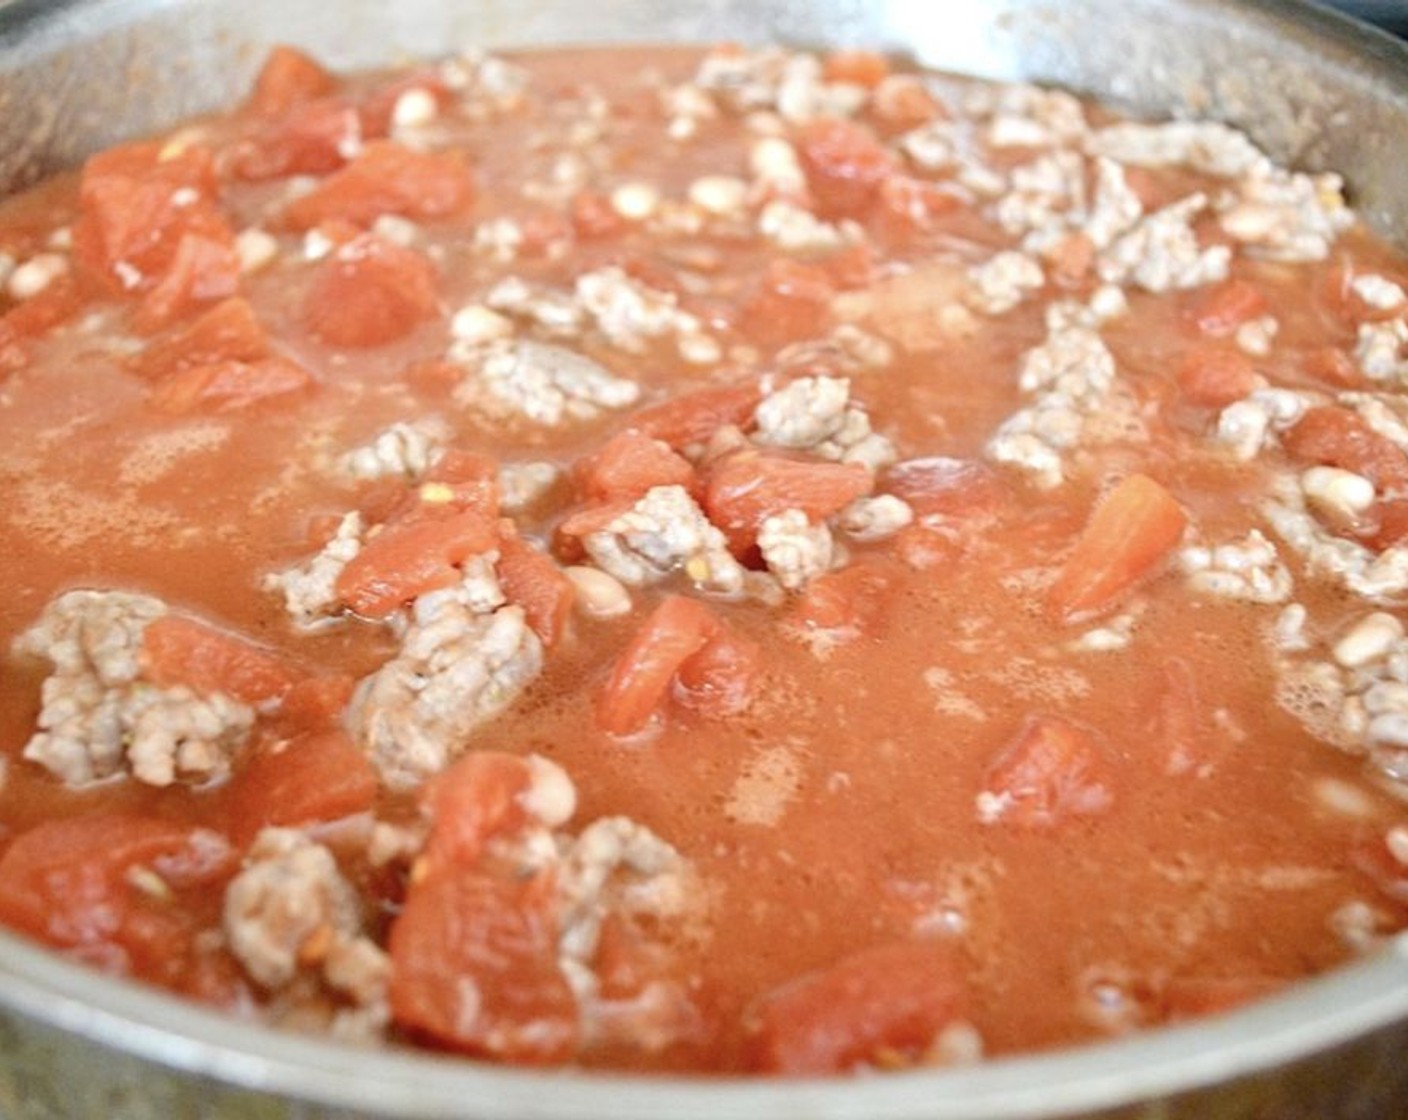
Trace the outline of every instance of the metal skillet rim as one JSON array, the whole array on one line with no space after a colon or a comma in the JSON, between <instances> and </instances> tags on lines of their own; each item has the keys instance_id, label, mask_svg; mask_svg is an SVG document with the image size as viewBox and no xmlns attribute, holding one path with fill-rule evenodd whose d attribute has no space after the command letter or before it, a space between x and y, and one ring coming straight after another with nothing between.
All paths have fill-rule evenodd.
<instances>
[{"instance_id":1,"label":"metal skillet rim","mask_svg":"<svg viewBox=\"0 0 1408 1120\"><path fill-rule=\"evenodd\" d=\"M466 1116L528 1120L635 1120L796 1116L879 1120L1040 1120L1155 1099L1266 1071L1349 1042L1408 1016L1408 935L1399 936L1376 955L1228 1015L1047 1054L1002 1058L959 1069L890 1074L875 1078L789 1080L618 1075L576 1071L532 1071L406 1050L364 1050L311 1036L283 1033L126 980L95 973L0 930L0 1002L17 1013L166 1068L310 1105L347 1109L357 1114L423 1120Z\"/></svg>"},{"instance_id":2,"label":"metal skillet rim","mask_svg":"<svg viewBox=\"0 0 1408 1120\"><path fill-rule=\"evenodd\" d=\"M170 1070L299 1102L410 1120L465 1116L554 1120L783 1116L887 1120L1038 1120L1166 1097L1279 1067L1408 1018L1408 934L1378 955L1298 986L1286 994L1229 1015L1121 1040L1040 1055L998 1059L970 1069L889 1075L877 1079L788 1081L628 1076L567 1071L527 1071L400 1050L365 1051L310 1037L280 1033L129 982L101 976L0 930L0 1005L20 1015ZM1303 31L1338 25L1340 44L1360 36L1364 47L1382 51L1388 41L1302 3L1284 5ZM19 0L10 10L43 19L82 7L79 0ZM16 31L0 9L0 40ZM1270 11L1270 0L1250 0L1246 8Z\"/></svg>"}]
</instances>

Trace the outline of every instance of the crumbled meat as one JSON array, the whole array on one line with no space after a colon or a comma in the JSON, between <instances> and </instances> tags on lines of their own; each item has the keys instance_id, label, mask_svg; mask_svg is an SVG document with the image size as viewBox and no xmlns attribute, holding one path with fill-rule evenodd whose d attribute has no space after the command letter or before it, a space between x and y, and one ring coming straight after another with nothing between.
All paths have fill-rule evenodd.
<instances>
[{"instance_id":1,"label":"crumbled meat","mask_svg":"<svg viewBox=\"0 0 1408 1120\"><path fill-rule=\"evenodd\" d=\"M523 512L544 498L561 477L561 468L550 462L535 462L509 463L502 465L498 473L498 484L500 507L504 512L511 515Z\"/></svg>"},{"instance_id":2,"label":"crumbled meat","mask_svg":"<svg viewBox=\"0 0 1408 1120\"><path fill-rule=\"evenodd\" d=\"M1114 358L1097 333L1078 326L1052 332L1045 342L1024 355L1019 374L1019 388L1035 397L1033 403L1005 420L987 444L986 453L993 461L1013 465L1028 473L1040 488L1050 489L1065 480L1061 454L1079 445L1087 425L1109 406L1116 373Z\"/></svg>"},{"instance_id":3,"label":"crumbled meat","mask_svg":"<svg viewBox=\"0 0 1408 1120\"><path fill-rule=\"evenodd\" d=\"M1018 235L1047 229L1053 226L1064 228L1070 215L1079 215L1085 211L1087 199L1085 164L1077 152L1062 150L1043 155L1014 169L1011 175L1010 189L996 204L996 218L1007 234Z\"/></svg>"},{"instance_id":4,"label":"crumbled meat","mask_svg":"<svg viewBox=\"0 0 1408 1120\"><path fill-rule=\"evenodd\" d=\"M288 986L301 976L311 976L357 1007L373 1026L383 1026L389 1018L386 1003L389 963L385 953L364 934L357 891L341 873L330 851L298 830L266 827L254 838L243 869L226 888L222 926L230 950L253 980L271 992Z\"/></svg>"},{"instance_id":5,"label":"crumbled meat","mask_svg":"<svg viewBox=\"0 0 1408 1120\"><path fill-rule=\"evenodd\" d=\"M498 282L484 298L484 304L490 310L528 321L544 334L553 338L574 338L580 334L585 324L585 312L580 303L572 294L555 289L531 284L517 276L509 276Z\"/></svg>"},{"instance_id":6,"label":"crumbled meat","mask_svg":"<svg viewBox=\"0 0 1408 1120\"><path fill-rule=\"evenodd\" d=\"M364 526L360 512L353 511L344 515L335 534L316 556L303 565L267 575L262 582L266 591L282 593L286 608L298 627L306 629L324 622L340 609L340 600L336 590L336 583L345 567L361 551Z\"/></svg>"},{"instance_id":7,"label":"crumbled meat","mask_svg":"<svg viewBox=\"0 0 1408 1120\"><path fill-rule=\"evenodd\" d=\"M1364 273L1355 276L1351 281L1350 290L1360 301L1373 310L1381 312L1390 312L1400 309L1408 300L1408 296L1400 285L1378 274Z\"/></svg>"},{"instance_id":8,"label":"crumbled meat","mask_svg":"<svg viewBox=\"0 0 1408 1120\"><path fill-rule=\"evenodd\" d=\"M628 352L639 353L645 349L646 341L668 335L684 338L698 336L704 332L698 317L680 309L675 294L653 289L629 276L621 268L612 266L598 269L578 277L575 288L576 298L598 329L610 343Z\"/></svg>"},{"instance_id":9,"label":"crumbled meat","mask_svg":"<svg viewBox=\"0 0 1408 1120\"><path fill-rule=\"evenodd\" d=\"M830 569L834 556L834 543L827 524L812 525L802 510L790 509L764 519L758 533L758 547L769 570L786 589L797 590L812 578Z\"/></svg>"},{"instance_id":10,"label":"crumbled meat","mask_svg":"<svg viewBox=\"0 0 1408 1120\"><path fill-rule=\"evenodd\" d=\"M1279 332L1280 324L1274 316L1264 315L1239 325L1234 336L1235 343L1243 352L1256 357L1264 357L1270 354L1273 341Z\"/></svg>"},{"instance_id":11,"label":"crumbled meat","mask_svg":"<svg viewBox=\"0 0 1408 1120\"><path fill-rule=\"evenodd\" d=\"M823 81L820 60L813 54L769 48L755 51L712 51L701 60L694 77L694 85L714 94L724 106L740 113L761 109L775 109L783 119L795 123L803 123L817 117L846 116L853 114L866 101L867 91L857 86Z\"/></svg>"},{"instance_id":12,"label":"crumbled meat","mask_svg":"<svg viewBox=\"0 0 1408 1120\"><path fill-rule=\"evenodd\" d=\"M1268 168L1255 170L1237 182L1235 193L1219 205L1221 229L1257 255L1279 261L1312 261L1325 259L1335 238L1353 223L1353 214L1344 203L1341 178L1330 173L1314 176Z\"/></svg>"},{"instance_id":13,"label":"crumbled meat","mask_svg":"<svg viewBox=\"0 0 1408 1120\"><path fill-rule=\"evenodd\" d=\"M1134 284L1147 291L1157 293L1185 289L1220 281L1227 278L1232 251L1222 244L1201 248L1189 221L1207 207L1206 195L1194 194L1145 217L1132 229L1115 240L1100 257L1098 264L1100 277L1108 283Z\"/></svg>"},{"instance_id":14,"label":"crumbled meat","mask_svg":"<svg viewBox=\"0 0 1408 1120\"><path fill-rule=\"evenodd\" d=\"M983 263L969 269L968 276L970 283L968 301L975 309L990 315L1000 315L1015 308L1029 294L1039 290L1045 285L1045 276L1038 262L1026 254L1012 251L1005 251L996 254Z\"/></svg>"},{"instance_id":15,"label":"crumbled meat","mask_svg":"<svg viewBox=\"0 0 1408 1120\"><path fill-rule=\"evenodd\" d=\"M339 463L342 473L358 480L367 481L389 478L402 478L408 481L416 481L435 463L442 451L441 445L447 434L444 425L433 421L410 423L398 421L379 434L367 445L354 449L343 456Z\"/></svg>"},{"instance_id":16,"label":"crumbled meat","mask_svg":"<svg viewBox=\"0 0 1408 1120\"><path fill-rule=\"evenodd\" d=\"M15 653L50 659L55 669L42 685L42 704L36 731L24 748L24 758L42 765L70 786L85 786L128 769L138 781L162 787L180 778L195 781L220 777L228 771L230 755L243 744L255 718L252 709L220 693L201 696L182 686L160 688L142 679L141 650L145 627L168 612L165 604L151 597L120 592L70 591L52 601L35 624L15 640Z\"/></svg>"},{"instance_id":17,"label":"crumbled meat","mask_svg":"<svg viewBox=\"0 0 1408 1120\"><path fill-rule=\"evenodd\" d=\"M1264 448L1274 441L1277 434L1293 426L1314 402L1314 397L1292 390L1259 388L1242 400L1233 402L1219 413L1213 439L1227 447L1237 461L1249 461L1257 457Z\"/></svg>"},{"instance_id":18,"label":"crumbled meat","mask_svg":"<svg viewBox=\"0 0 1408 1120\"><path fill-rule=\"evenodd\" d=\"M385 782L394 788L410 788L444 769L465 747L474 730L506 709L542 670L543 649L519 606L504 606L485 614L475 608L483 605L473 590L457 588L423 595L413 603L411 620L397 655L360 683L347 712L347 724L379 769Z\"/></svg>"},{"instance_id":19,"label":"crumbled meat","mask_svg":"<svg viewBox=\"0 0 1408 1120\"><path fill-rule=\"evenodd\" d=\"M837 516L837 526L854 540L861 542L871 542L887 538L913 522L915 511L904 501L891 493L857 498Z\"/></svg>"},{"instance_id":20,"label":"crumbled meat","mask_svg":"<svg viewBox=\"0 0 1408 1120\"><path fill-rule=\"evenodd\" d=\"M657 931L665 931L672 942L702 938L707 898L693 866L670 845L643 826L626 817L609 817L596 820L575 838L559 837L560 859L556 866L559 913L559 962L579 1002L584 1039L588 1047L622 1042L652 1052L700 1033L701 1022L687 983L668 974L669 945ZM590 967L598 951L602 928L609 918L653 940L660 976L645 979L639 990L627 995L609 993Z\"/></svg>"},{"instance_id":21,"label":"crumbled meat","mask_svg":"<svg viewBox=\"0 0 1408 1120\"><path fill-rule=\"evenodd\" d=\"M1127 164L1147 167L1184 166L1206 174L1223 178L1237 178L1269 167L1269 160L1244 133L1219 122L1174 121L1160 124L1125 123L1104 128L1092 133L1085 144L1088 152Z\"/></svg>"},{"instance_id":22,"label":"crumbled meat","mask_svg":"<svg viewBox=\"0 0 1408 1120\"><path fill-rule=\"evenodd\" d=\"M862 463L874 471L895 461L895 452L889 440L873 432L866 412L850 402L848 379L807 376L769 394L755 409L753 440L764 445L808 452L831 461Z\"/></svg>"},{"instance_id":23,"label":"crumbled meat","mask_svg":"<svg viewBox=\"0 0 1408 1120\"><path fill-rule=\"evenodd\" d=\"M999 86L977 87L968 91L963 109L989 122L989 142L997 146L1045 146L1081 139L1088 130L1084 110L1078 99L1063 91L1046 89L1026 84L1004 84Z\"/></svg>"},{"instance_id":24,"label":"crumbled meat","mask_svg":"<svg viewBox=\"0 0 1408 1120\"><path fill-rule=\"evenodd\" d=\"M1075 300L1064 300L1051 303L1046 310L1046 326L1049 333L1054 334L1076 328L1093 331L1128 312L1129 304L1123 289L1115 285L1102 285L1093 292L1088 302L1083 303Z\"/></svg>"},{"instance_id":25,"label":"crumbled meat","mask_svg":"<svg viewBox=\"0 0 1408 1120\"><path fill-rule=\"evenodd\" d=\"M1390 383L1396 387L1408 386L1408 324L1401 319L1394 319L1386 322L1364 323L1359 326L1355 354L1360 369L1370 380Z\"/></svg>"},{"instance_id":26,"label":"crumbled meat","mask_svg":"<svg viewBox=\"0 0 1408 1120\"><path fill-rule=\"evenodd\" d=\"M1275 497L1264 504L1263 511L1272 528L1284 543L1303 558L1309 574L1331 579L1366 601L1378 604L1396 604L1408 590L1408 547L1393 545L1378 553L1356 542L1334 534L1306 509L1305 497L1298 479L1280 479L1275 485Z\"/></svg>"},{"instance_id":27,"label":"crumbled meat","mask_svg":"<svg viewBox=\"0 0 1408 1120\"><path fill-rule=\"evenodd\" d=\"M709 521L696 502L681 485L654 486L628 510L617 516L605 529L588 534L582 542L588 554L601 569L630 587L658 582L679 569L704 589L735 595L742 587L744 571L728 550L723 533Z\"/></svg>"},{"instance_id":28,"label":"crumbled meat","mask_svg":"<svg viewBox=\"0 0 1408 1120\"><path fill-rule=\"evenodd\" d=\"M1177 558L1179 566L1186 575L1189 588L1197 593L1254 603L1273 604L1286 602L1292 593L1292 580L1289 572L1279 560L1275 545L1257 530L1252 530L1244 539L1212 547L1198 545L1181 549Z\"/></svg>"},{"instance_id":29,"label":"crumbled meat","mask_svg":"<svg viewBox=\"0 0 1408 1120\"><path fill-rule=\"evenodd\" d=\"M622 409L637 402L641 389L635 382L614 376L602 365L585 356L559 346L525 340L495 343L473 355L464 355L471 371L455 390L455 399L462 404L483 406L493 412L517 415L552 427L570 420L591 420L606 410Z\"/></svg>"},{"instance_id":30,"label":"crumbled meat","mask_svg":"<svg viewBox=\"0 0 1408 1120\"><path fill-rule=\"evenodd\" d=\"M757 222L758 232L776 248L792 253L819 253L838 249L859 238L858 227L845 223L838 225L820 219L811 212L791 202L781 199L770 202L760 211Z\"/></svg>"}]
</instances>

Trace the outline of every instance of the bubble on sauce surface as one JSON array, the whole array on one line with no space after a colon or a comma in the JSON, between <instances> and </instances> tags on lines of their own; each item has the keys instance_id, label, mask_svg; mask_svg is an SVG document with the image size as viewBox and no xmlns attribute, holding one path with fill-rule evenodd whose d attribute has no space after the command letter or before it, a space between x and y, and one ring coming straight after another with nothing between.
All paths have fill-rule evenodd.
<instances>
[{"instance_id":1,"label":"bubble on sauce surface","mask_svg":"<svg viewBox=\"0 0 1408 1120\"><path fill-rule=\"evenodd\" d=\"M764 749L743 763L724 808L725 817L736 823L772 827L780 821L789 803L796 798L802 782L802 766L796 748L784 745Z\"/></svg>"},{"instance_id":2,"label":"bubble on sauce surface","mask_svg":"<svg viewBox=\"0 0 1408 1120\"><path fill-rule=\"evenodd\" d=\"M1332 666L1323 663L1291 667L1278 674L1273 695L1276 705L1294 718L1311 734L1341 749L1354 751L1355 747L1341 727L1339 717L1346 696L1339 676Z\"/></svg>"},{"instance_id":3,"label":"bubble on sauce surface","mask_svg":"<svg viewBox=\"0 0 1408 1120\"><path fill-rule=\"evenodd\" d=\"M27 479L12 490L9 520L13 527L38 545L60 551L76 550L99 540L106 542L121 541L141 545L178 543L181 521L173 514L126 496L111 499L92 494L65 482L49 479Z\"/></svg>"},{"instance_id":4,"label":"bubble on sauce surface","mask_svg":"<svg viewBox=\"0 0 1408 1120\"><path fill-rule=\"evenodd\" d=\"M227 424L205 423L172 430L155 432L143 437L117 465L117 479L123 485L138 486L159 480L173 471L187 458L219 449L229 441L231 430Z\"/></svg>"}]
</instances>

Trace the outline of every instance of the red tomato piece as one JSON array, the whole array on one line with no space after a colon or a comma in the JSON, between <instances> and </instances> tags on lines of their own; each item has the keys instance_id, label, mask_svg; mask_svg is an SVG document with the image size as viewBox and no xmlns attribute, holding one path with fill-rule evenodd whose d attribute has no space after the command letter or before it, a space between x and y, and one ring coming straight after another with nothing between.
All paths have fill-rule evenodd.
<instances>
[{"instance_id":1,"label":"red tomato piece","mask_svg":"<svg viewBox=\"0 0 1408 1120\"><path fill-rule=\"evenodd\" d=\"M898 170L896 158L870 131L860 124L837 118L820 118L803 126L798 149L810 187L826 212L835 215L855 215L872 202L884 181Z\"/></svg>"},{"instance_id":2,"label":"red tomato piece","mask_svg":"<svg viewBox=\"0 0 1408 1120\"><path fill-rule=\"evenodd\" d=\"M1217 285L1201 289L1192 297L1191 316L1194 323L1201 332L1212 337L1225 337L1234 333L1240 326L1265 314L1268 306L1265 298L1255 284L1240 278L1232 278Z\"/></svg>"},{"instance_id":3,"label":"red tomato piece","mask_svg":"<svg viewBox=\"0 0 1408 1120\"><path fill-rule=\"evenodd\" d=\"M615 435L600 449L577 464L574 471L578 487L585 497L595 502L634 501L656 486L677 485L692 489L695 479L695 470L691 463L672 450L668 444L632 428Z\"/></svg>"},{"instance_id":4,"label":"red tomato piece","mask_svg":"<svg viewBox=\"0 0 1408 1120\"><path fill-rule=\"evenodd\" d=\"M769 261L752 294L742 309L741 328L750 338L771 346L821 335L829 316L831 301L835 293L827 272L821 267L784 258L776 258Z\"/></svg>"},{"instance_id":5,"label":"red tomato piece","mask_svg":"<svg viewBox=\"0 0 1408 1120\"><path fill-rule=\"evenodd\" d=\"M578 1011L572 991L557 964L557 932L549 904L552 894L551 877L540 875L517 881L472 874L433 874L410 886L403 910L392 927L389 940L391 967L389 998L394 1021L403 1028L428 1036L443 1045L513 1063L546 1064L567 1060L578 1048Z\"/></svg>"},{"instance_id":6,"label":"red tomato piece","mask_svg":"<svg viewBox=\"0 0 1408 1120\"><path fill-rule=\"evenodd\" d=\"M876 52L861 50L837 50L827 54L823 60L823 76L827 82L842 82L872 89L890 74L890 64L885 56Z\"/></svg>"},{"instance_id":7,"label":"red tomato piece","mask_svg":"<svg viewBox=\"0 0 1408 1120\"><path fill-rule=\"evenodd\" d=\"M873 482L869 471L863 465L804 460L748 451L736 453L713 464L709 470L703 505L711 521L725 533L736 553L742 553L754 545L760 524L767 518L793 508L803 511L813 523L826 519L871 490Z\"/></svg>"},{"instance_id":8,"label":"red tomato piece","mask_svg":"<svg viewBox=\"0 0 1408 1120\"><path fill-rule=\"evenodd\" d=\"M928 457L903 461L885 472L883 488L904 500L918 516L941 516L947 518L965 519L991 515L1000 511L1011 497L1003 478L982 461L944 457Z\"/></svg>"},{"instance_id":9,"label":"red tomato piece","mask_svg":"<svg viewBox=\"0 0 1408 1120\"><path fill-rule=\"evenodd\" d=\"M595 191L583 191L573 197L570 208L570 221L573 232L582 240L597 240L617 236L626 230L628 224L625 218L617 212L606 195Z\"/></svg>"},{"instance_id":10,"label":"red tomato piece","mask_svg":"<svg viewBox=\"0 0 1408 1120\"><path fill-rule=\"evenodd\" d=\"M289 736L330 730L336 727L351 698L355 683L352 677L341 673L302 678L295 682L284 695L277 712L279 729Z\"/></svg>"},{"instance_id":11,"label":"red tomato piece","mask_svg":"<svg viewBox=\"0 0 1408 1120\"><path fill-rule=\"evenodd\" d=\"M227 158L232 174L245 180L260 181L298 174L326 175L342 167L360 148L363 141L363 121L356 108L337 98L319 98L296 106L249 137L233 145Z\"/></svg>"},{"instance_id":12,"label":"red tomato piece","mask_svg":"<svg viewBox=\"0 0 1408 1120\"><path fill-rule=\"evenodd\" d=\"M330 94L335 90L337 83L333 75L306 53L287 45L277 45L269 52L255 82L247 107L252 113L269 118L282 116L297 106Z\"/></svg>"},{"instance_id":13,"label":"red tomato piece","mask_svg":"<svg viewBox=\"0 0 1408 1120\"><path fill-rule=\"evenodd\" d=\"M754 697L761 661L761 652L758 644L742 636L721 629L696 652L681 662L673 681L672 696L676 703L707 718L722 719L736 715L747 709Z\"/></svg>"},{"instance_id":14,"label":"red tomato piece","mask_svg":"<svg viewBox=\"0 0 1408 1120\"><path fill-rule=\"evenodd\" d=\"M161 329L188 313L194 306L234 295L238 291L241 268L232 241L226 237L213 238L195 233L181 234L170 266L146 295L134 315L133 324L137 331L149 334Z\"/></svg>"},{"instance_id":15,"label":"red tomato piece","mask_svg":"<svg viewBox=\"0 0 1408 1120\"><path fill-rule=\"evenodd\" d=\"M178 890L217 884L235 870L233 852L216 833L139 815L120 813L103 813L44 822L17 837L0 857L0 922L20 932L61 948L77 949L124 972L141 964L132 957L149 958L154 948L152 934L177 932L150 928L157 904L133 882L130 874L138 867L152 870L167 887Z\"/></svg>"},{"instance_id":16,"label":"red tomato piece","mask_svg":"<svg viewBox=\"0 0 1408 1120\"><path fill-rule=\"evenodd\" d=\"M547 648L555 646L565 631L575 594L573 584L553 560L514 534L501 535L497 571L506 598L524 608L528 623Z\"/></svg>"},{"instance_id":17,"label":"red tomato piece","mask_svg":"<svg viewBox=\"0 0 1408 1120\"><path fill-rule=\"evenodd\" d=\"M1221 409L1246 396L1257 386L1257 376L1251 360L1240 351L1223 346L1194 346L1188 350L1178 372L1178 385L1184 399L1190 404L1201 408Z\"/></svg>"},{"instance_id":18,"label":"red tomato piece","mask_svg":"<svg viewBox=\"0 0 1408 1120\"><path fill-rule=\"evenodd\" d=\"M424 482L450 488L454 496L452 504L459 509L474 509L488 516L497 516L499 509L498 465L494 459L486 455L457 448L448 448L426 473Z\"/></svg>"},{"instance_id":19,"label":"red tomato piece","mask_svg":"<svg viewBox=\"0 0 1408 1120\"><path fill-rule=\"evenodd\" d=\"M493 549L498 542L494 523L477 510L463 510L438 519L420 519L386 524L368 539L362 550L344 567L335 584L339 599L357 614L371 618L384 617L421 594L455 585L462 577L458 566L470 556Z\"/></svg>"},{"instance_id":20,"label":"red tomato piece","mask_svg":"<svg viewBox=\"0 0 1408 1120\"><path fill-rule=\"evenodd\" d=\"M158 379L190 367L230 361L251 362L264 358L269 352L267 333L247 300L235 296L221 302L204 311L181 329L150 343L129 361L128 367L143 377Z\"/></svg>"},{"instance_id":21,"label":"red tomato piece","mask_svg":"<svg viewBox=\"0 0 1408 1120\"><path fill-rule=\"evenodd\" d=\"M1281 439L1289 454L1304 462L1334 466L1365 476L1381 491L1408 489L1408 456L1390 440L1376 432L1362 417L1346 408L1328 405L1311 408Z\"/></svg>"},{"instance_id":22,"label":"red tomato piece","mask_svg":"<svg viewBox=\"0 0 1408 1120\"><path fill-rule=\"evenodd\" d=\"M916 75L898 75L879 85L873 93L870 108L871 113L880 121L891 128L912 129L946 115L944 109L927 87L923 79Z\"/></svg>"},{"instance_id":23,"label":"red tomato piece","mask_svg":"<svg viewBox=\"0 0 1408 1120\"><path fill-rule=\"evenodd\" d=\"M303 367L280 357L271 357L251 362L223 361L185 368L167 377L152 390L149 399L156 408L169 413L180 414L201 410L220 412L235 411L250 407L268 399L305 391L313 385L312 375Z\"/></svg>"},{"instance_id":24,"label":"red tomato piece","mask_svg":"<svg viewBox=\"0 0 1408 1120\"><path fill-rule=\"evenodd\" d=\"M192 233L228 245L234 237L216 203L218 189L211 152L197 145L173 153L154 142L117 147L94 156L85 164L80 185L80 215L73 228L73 260L115 294L149 290L169 271L183 236Z\"/></svg>"},{"instance_id":25,"label":"red tomato piece","mask_svg":"<svg viewBox=\"0 0 1408 1120\"><path fill-rule=\"evenodd\" d=\"M1408 499L1397 498L1376 502L1370 512L1374 526L1373 531L1364 537L1365 542L1371 547L1379 551L1404 541L1408 536Z\"/></svg>"},{"instance_id":26,"label":"red tomato piece","mask_svg":"<svg viewBox=\"0 0 1408 1120\"><path fill-rule=\"evenodd\" d=\"M365 234L348 243L324 262L314 279L304 305L304 321L310 331L330 346L373 347L400 339L436 313L438 302L437 278L433 265L421 254Z\"/></svg>"},{"instance_id":27,"label":"red tomato piece","mask_svg":"<svg viewBox=\"0 0 1408 1120\"><path fill-rule=\"evenodd\" d=\"M177 615L165 615L148 625L143 634L142 661L148 679L160 686L184 685L202 693L221 692L245 703L256 705L283 697L301 676L276 654L200 622Z\"/></svg>"},{"instance_id":28,"label":"red tomato piece","mask_svg":"<svg viewBox=\"0 0 1408 1120\"><path fill-rule=\"evenodd\" d=\"M41 337L72 317L83 306L85 299L77 282L69 275L61 275L50 282L42 291L13 307L0 318L0 374L23 368L32 360L28 341Z\"/></svg>"},{"instance_id":29,"label":"red tomato piece","mask_svg":"<svg viewBox=\"0 0 1408 1120\"><path fill-rule=\"evenodd\" d=\"M379 787L377 774L367 755L343 731L334 729L301 735L254 753L231 781L232 832L242 843L251 840L261 828L272 826L300 826L335 820L372 809Z\"/></svg>"},{"instance_id":30,"label":"red tomato piece","mask_svg":"<svg viewBox=\"0 0 1408 1120\"><path fill-rule=\"evenodd\" d=\"M878 190L878 198L883 214L899 220L900 229L895 232L903 232L906 228L925 229L929 227L933 219L961 208L964 198L948 185L919 179L896 173L881 180Z\"/></svg>"},{"instance_id":31,"label":"red tomato piece","mask_svg":"<svg viewBox=\"0 0 1408 1120\"><path fill-rule=\"evenodd\" d=\"M980 817L989 823L998 821L1028 827L1051 827L1071 817L1096 815L1109 809L1113 799L1104 761L1091 732L1056 716L1031 716L1014 740L994 759L987 772L979 802Z\"/></svg>"},{"instance_id":32,"label":"red tomato piece","mask_svg":"<svg viewBox=\"0 0 1408 1120\"><path fill-rule=\"evenodd\" d=\"M643 434L662 441L677 450L707 441L719 428L730 425L743 425L750 419L762 396L756 385L705 389L683 394L637 412L631 419L632 427Z\"/></svg>"},{"instance_id":33,"label":"red tomato piece","mask_svg":"<svg viewBox=\"0 0 1408 1120\"><path fill-rule=\"evenodd\" d=\"M1187 517L1180 505L1164 487L1144 474L1129 475L1098 504L1049 593L1048 602L1055 616L1068 622L1111 605L1154 571L1178 544L1187 525Z\"/></svg>"},{"instance_id":34,"label":"red tomato piece","mask_svg":"<svg viewBox=\"0 0 1408 1120\"><path fill-rule=\"evenodd\" d=\"M1303 357L1302 362L1305 373L1316 380L1337 388L1358 388L1363 386L1365 378L1355 361L1345 350L1335 346L1321 346L1310 349Z\"/></svg>"},{"instance_id":35,"label":"red tomato piece","mask_svg":"<svg viewBox=\"0 0 1408 1120\"><path fill-rule=\"evenodd\" d=\"M379 141L368 144L350 163L321 182L314 190L293 200L283 211L282 223L300 232L330 221L339 221L366 228L382 215L396 215L420 221L450 216L467 209L473 194L473 180L465 160L457 153L418 152L391 141Z\"/></svg>"},{"instance_id":36,"label":"red tomato piece","mask_svg":"<svg viewBox=\"0 0 1408 1120\"><path fill-rule=\"evenodd\" d=\"M808 629L830 632L837 640L853 640L861 636L874 637L882 630L885 618L892 604L894 579L885 566L877 560L860 560L843 568L821 574L808 582L797 598L791 613L794 622Z\"/></svg>"},{"instance_id":37,"label":"red tomato piece","mask_svg":"<svg viewBox=\"0 0 1408 1120\"><path fill-rule=\"evenodd\" d=\"M467 753L423 788L421 803L433 822L424 853L430 874L449 868L470 869L478 862L490 837L520 830L529 820L522 800L531 788L531 772L524 758L498 751L478 750Z\"/></svg>"},{"instance_id":38,"label":"red tomato piece","mask_svg":"<svg viewBox=\"0 0 1408 1120\"><path fill-rule=\"evenodd\" d=\"M841 1073L869 1066L892 1067L897 1060L920 1065L945 1029L963 1019L968 999L952 946L942 942L911 941L876 946L857 951L824 968L806 973L762 997L747 1013L750 1064L758 1071L797 1076Z\"/></svg>"},{"instance_id":39,"label":"red tomato piece","mask_svg":"<svg viewBox=\"0 0 1408 1120\"><path fill-rule=\"evenodd\" d=\"M615 735L630 735L644 728L666 696L680 666L719 632L721 625L714 613L697 600L676 595L665 598L645 622L614 665L597 705L597 723L602 730Z\"/></svg>"}]
</instances>

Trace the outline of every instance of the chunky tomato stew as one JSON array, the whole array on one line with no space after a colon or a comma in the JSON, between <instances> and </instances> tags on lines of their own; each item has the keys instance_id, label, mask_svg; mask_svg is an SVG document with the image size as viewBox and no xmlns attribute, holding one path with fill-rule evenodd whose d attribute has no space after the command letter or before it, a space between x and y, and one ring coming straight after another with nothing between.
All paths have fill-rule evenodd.
<instances>
[{"instance_id":1,"label":"chunky tomato stew","mask_svg":"<svg viewBox=\"0 0 1408 1120\"><path fill-rule=\"evenodd\" d=\"M418 68L341 79L298 50L279 48L237 110L112 150L0 208L0 577L5 686L0 692L0 922L73 958L281 1027L501 1061L620 1069L814 1074L966 1062L1119 1034L1233 1007L1370 950L1408 921L1408 265L1358 225L1335 175L1289 172L1221 123L1133 123L1060 92L922 74L871 54L741 50L469 54Z\"/></svg>"}]
</instances>

